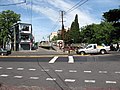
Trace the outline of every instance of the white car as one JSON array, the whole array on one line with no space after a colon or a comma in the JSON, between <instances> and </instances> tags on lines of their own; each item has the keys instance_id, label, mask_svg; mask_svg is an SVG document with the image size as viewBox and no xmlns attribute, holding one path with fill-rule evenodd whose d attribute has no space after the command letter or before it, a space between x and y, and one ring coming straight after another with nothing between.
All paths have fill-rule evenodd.
<instances>
[{"instance_id":1,"label":"white car","mask_svg":"<svg viewBox=\"0 0 120 90\"><path fill-rule=\"evenodd\" d=\"M79 49L75 52L78 54L85 55L83 54L88 54L99 53L104 54L109 52L110 50L110 46L104 46L106 45L99 46L96 44L89 44L88 46L82 49Z\"/></svg>"}]
</instances>

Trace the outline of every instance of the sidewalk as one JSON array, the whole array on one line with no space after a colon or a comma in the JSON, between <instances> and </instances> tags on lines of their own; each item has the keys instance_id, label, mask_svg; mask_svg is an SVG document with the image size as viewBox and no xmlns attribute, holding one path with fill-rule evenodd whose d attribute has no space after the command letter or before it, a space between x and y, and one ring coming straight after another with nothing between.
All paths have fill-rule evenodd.
<instances>
[{"instance_id":1,"label":"sidewalk","mask_svg":"<svg viewBox=\"0 0 120 90\"><path fill-rule=\"evenodd\" d=\"M57 48L54 50L50 49L50 50L42 48L39 47L37 50L30 50L32 51L28 50L16 51L12 51L12 53L8 56L34 56L47 55L68 55L69 53L68 52L64 52L58 48ZM71 54L76 54L72 52Z\"/></svg>"},{"instance_id":2,"label":"sidewalk","mask_svg":"<svg viewBox=\"0 0 120 90\"><path fill-rule=\"evenodd\" d=\"M8 56L40 56L44 55L42 56L47 55L77 55L75 51L70 51L70 53L67 51L63 52L63 49L60 50L58 47L54 47L53 46L54 50L53 49L47 50L49 49L39 48L36 50L30 50L32 51L28 50L16 51L12 51L12 53ZM106 55L110 54L108 55L120 55L120 50L119 52L115 51L111 51L107 54ZM78 53L78 55L79 55L79 54ZM101 54L100 53L100 55L101 55Z\"/></svg>"}]
</instances>

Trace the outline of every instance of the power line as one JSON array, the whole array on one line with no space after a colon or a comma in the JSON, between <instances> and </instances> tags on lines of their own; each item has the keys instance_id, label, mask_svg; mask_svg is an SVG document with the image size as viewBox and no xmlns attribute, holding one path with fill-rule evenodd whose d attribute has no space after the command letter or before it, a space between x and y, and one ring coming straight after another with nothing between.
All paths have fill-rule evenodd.
<instances>
[{"instance_id":1,"label":"power line","mask_svg":"<svg viewBox=\"0 0 120 90\"><path fill-rule=\"evenodd\" d=\"M0 6L9 6L22 4L26 3L26 0L25 0L22 2L15 3L9 4L0 4Z\"/></svg>"},{"instance_id":2,"label":"power line","mask_svg":"<svg viewBox=\"0 0 120 90\"><path fill-rule=\"evenodd\" d=\"M81 6L87 2L89 1L87 0L83 2L75 8L74 9L74 10ZM73 11L73 10L72 9L72 11Z\"/></svg>"},{"instance_id":3,"label":"power line","mask_svg":"<svg viewBox=\"0 0 120 90\"><path fill-rule=\"evenodd\" d=\"M70 11L82 2L84 0L80 0L78 3L73 6L68 10L65 12L69 12Z\"/></svg>"},{"instance_id":4,"label":"power line","mask_svg":"<svg viewBox=\"0 0 120 90\"><path fill-rule=\"evenodd\" d=\"M33 11L32 13L33 8L33 4L32 0L31 1L31 25L32 23L32 19Z\"/></svg>"},{"instance_id":5,"label":"power line","mask_svg":"<svg viewBox=\"0 0 120 90\"><path fill-rule=\"evenodd\" d=\"M37 57L37 62L39 67L43 70L44 70L47 75L51 78L54 78L46 71L45 70L40 63ZM64 90L64 88L55 80L52 81L57 85L58 85L58 87L62 90Z\"/></svg>"},{"instance_id":6,"label":"power line","mask_svg":"<svg viewBox=\"0 0 120 90\"><path fill-rule=\"evenodd\" d=\"M58 27L59 17L58 18L53 26L51 30L56 31L54 30Z\"/></svg>"},{"instance_id":7,"label":"power line","mask_svg":"<svg viewBox=\"0 0 120 90\"><path fill-rule=\"evenodd\" d=\"M89 1L87 0L82 0L80 1L71 8L70 9L65 12L68 13L69 13L73 11L87 2Z\"/></svg>"}]
</instances>

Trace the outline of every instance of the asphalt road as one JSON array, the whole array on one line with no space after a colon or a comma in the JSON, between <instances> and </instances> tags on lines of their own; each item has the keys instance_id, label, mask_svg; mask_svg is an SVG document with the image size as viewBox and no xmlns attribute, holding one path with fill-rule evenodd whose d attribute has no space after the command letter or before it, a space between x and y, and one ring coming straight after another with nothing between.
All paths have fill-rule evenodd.
<instances>
[{"instance_id":1,"label":"asphalt road","mask_svg":"<svg viewBox=\"0 0 120 90\"><path fill-rule=\"evenodd\" d=\"M92 88L91 90L98 90L95 88L107 88L104 90L119 90L120 88L120 55L116 54L112 55L100 55L80 56L55 56L57 55L50 57L6 57L1 57L0 60L0 82L8 85L23 86L37 86L46 88L50 88L47 90L89 90L91 89L84 89L87 88Z\"/></svg>"}]
</instances>

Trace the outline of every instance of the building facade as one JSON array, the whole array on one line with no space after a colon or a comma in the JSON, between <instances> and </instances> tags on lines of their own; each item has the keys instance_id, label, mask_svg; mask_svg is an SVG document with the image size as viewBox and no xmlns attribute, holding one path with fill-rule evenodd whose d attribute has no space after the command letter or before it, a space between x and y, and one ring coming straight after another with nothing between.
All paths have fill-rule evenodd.
<instances>
[{"instance_id":1,"label":"building facade","mask_svg":"<svg viewBox=\"0 0 120 90\"><path fill-rule=\"evenodd\" d=\"M15 51L26 50L32 50L32 48L34 45L34 38L32 34L32 25L31 24L23 23L18 23L14 25L13 28L12 27L14 34L13 32L12 39L13 37L12 42L11 48Z\"/></svg>"},{"instance_id":2,"label":"building facade","mask_svg":"<svg viewBox=\"0 0 120 90\"><path fill-rule=\"evenodd\" d=\"M56 32L52 32L50 36L50 41L52 41L52 39L56 36L58 36L58 33Z\"/></svg>"}]
</instances>

